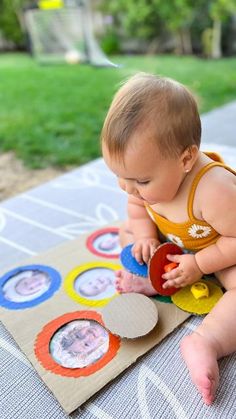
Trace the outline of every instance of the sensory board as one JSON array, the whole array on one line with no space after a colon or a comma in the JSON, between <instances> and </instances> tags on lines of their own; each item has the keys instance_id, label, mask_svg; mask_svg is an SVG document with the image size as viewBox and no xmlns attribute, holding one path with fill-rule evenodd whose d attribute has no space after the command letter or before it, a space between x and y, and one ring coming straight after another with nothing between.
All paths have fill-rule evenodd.
<instances>
[{"instance_id":1,"label":"sensory board","mask_svg":"<svg viewBox=\"0 0 236 419\"><path fill-rule=\"evenodd\" d=\"M106 226L106 227L55 248L31 258L20 266L14 266L1 273L0 282L0 315L3 323L43 380L67 413L71 413L100 389L112 380L144 354L152 348L190 316L174 305L152 298L147 298L158 313L158 321L155 327L144 336L130 339L112 334L106 326L103 316L106 310L106 320L111 315L119 324L126 319L133 319L129 328L144 327L147 320L146 305L142 305L142 295L132 294L132 305L122 305L123 297L116 292L114 285L115 271L121 267L119 260L118 226ZM109 312L109 303L116 301L116 313Z\"/></svg>"}]
</instances>

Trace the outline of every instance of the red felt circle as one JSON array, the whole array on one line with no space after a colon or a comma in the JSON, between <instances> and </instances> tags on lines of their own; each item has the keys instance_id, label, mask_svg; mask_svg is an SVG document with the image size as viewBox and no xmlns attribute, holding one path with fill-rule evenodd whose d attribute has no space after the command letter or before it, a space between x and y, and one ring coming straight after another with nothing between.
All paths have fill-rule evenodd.
<instances>
[{"instance_id":1,"label":"red felt circle","mask_svg":"<svg viewBox=\"0 0 236 419\"><path fill-rule=\"evenodd\" d=\"M166 256L168 254L182 254L183 252L181 248L175 244L170 242L160 245L152 257L149 264L149 277L151 281L153 286L158 293L159 294L165 296L169 296L180 290L174 287L164 289L162 285L166 282L162 277L164 273L164 266L170 263Z\"/></svg>"},{"instance_id":2,"label":"red felt circle","mask_svg":"<svg viewBox=\"0 0 236 419\"><path fill-rule=\"evenodd\" d=\"M98 251L98 250L94 248L94 241L100 236L104 234L111 233L119 233L119 228L115 227L107 227L109 228L104 228L96 231L90 235L87 239L86 244L87 247L91 252L92 253L98 256L101 256L107 258L118 258L119 256L119 254L108 254L104 251Z\"/></svg>"}]
</instances>

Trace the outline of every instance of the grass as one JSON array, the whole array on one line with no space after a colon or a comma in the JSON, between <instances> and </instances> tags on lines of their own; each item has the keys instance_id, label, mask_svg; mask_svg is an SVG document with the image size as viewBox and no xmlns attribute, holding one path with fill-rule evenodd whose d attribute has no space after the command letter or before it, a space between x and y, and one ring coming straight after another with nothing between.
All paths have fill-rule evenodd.
<instances>
[{"instance_id":1,"label":"grass","mask_svg":"<svg viewBox=\"0 0 236 419\"><path fill-rule=\"evenodd\" d=\"M70 66L66 65L50 66L40 66L28 56L23 54L1 54L0 59L0 151L13 150L29 167L37 167L79 165L100 155L99 137L103 121L113 95L121 81L138 71L146 71L172 77L189 86L198 95L200 112L203 113L223 104L236 99L236 58L223 59L218 61L204 60L194 57L156 56L114 57L113 61L122 64L122 68L95 68L85 65Z\"/></svg>"}]
</instances>

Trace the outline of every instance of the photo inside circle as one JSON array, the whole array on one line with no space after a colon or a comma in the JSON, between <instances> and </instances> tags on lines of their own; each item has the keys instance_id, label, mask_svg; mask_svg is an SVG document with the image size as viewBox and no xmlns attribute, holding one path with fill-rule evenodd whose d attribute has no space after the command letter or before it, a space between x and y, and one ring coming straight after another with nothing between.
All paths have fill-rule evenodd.
<instances>
[{"instance_id":1,"label":"photo inside circle","mask_svg":"<svg viewBox=\"0 0 236 419\"><path fill-rule=\"evenodd\" d=\"M81 319L72 321L59 328L52 337L50 342L49 349L51 355L55 362L66 368L83 368L95 363L106 354L109 348L109 334L103 326L94 320Z\"/></svg>"},{"instance_id":2,"label":"photo inside circle","mask_svg":"<svg viewBox=\"0 0 236 419\"><path fill-rule=\"evenodd\" d=\"M37 270L27 270L21 271L12 276L3 284L2 288L2 292L5 299L11 302L19 303L24 302L31 301L39 297L45 293L49 288L51 284L51 279L47 272L45 272L35 269Z\"/></svg>"},{"instance_id":3,"label":"photo inside circle","mask_svg":"<svg viewBox=\"0 0 236 419\"><path fill-rule=\"evenodd\" d=\"M91 300L99 300L107 298L111 298L116 292L115 285L115 271L111 269L103 267L96 267L98 268L89 269L83 272L77 276L74 282L74 291L82 297Z\"/></svg>"},{"instance_id":4,"label":"photo inside circle","mask_svg":"<svg viewBox=\"0 0 236 419\"><path fill-rule=\"evenodd\" d=\"M119 241L119 236L118 232L108 232L101 234L96 237L93 242L93 246L96 251L100 253L103 253L107 255L116 255L120 254L121 250L120 244Z\"/></svg>"}]
</instances>

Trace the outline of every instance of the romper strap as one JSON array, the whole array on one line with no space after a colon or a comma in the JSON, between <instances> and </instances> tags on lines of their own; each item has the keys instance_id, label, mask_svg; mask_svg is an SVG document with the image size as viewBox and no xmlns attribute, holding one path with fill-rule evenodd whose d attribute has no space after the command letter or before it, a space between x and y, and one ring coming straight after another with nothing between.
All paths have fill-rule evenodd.
<instances>
[{"instance_id":1,"label":"romper strap","mask_svg":"<svg viewBox=\"0 0 236 419\"><path fill-rule=\"evenodd\" d=\"M188 202L187 207L189 219L191 220L195 218L193 212L193 203L196 190L197 187L200 180L205 173L213 167L221 167L225 168L233 173L235 173L234 171L225 165L225 164L218 161L217 161L209 163L205 166L198 172L193 181L192 184L188 198Z\"/></svg>"}]
</instances>

